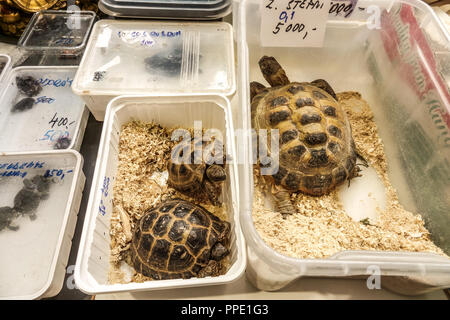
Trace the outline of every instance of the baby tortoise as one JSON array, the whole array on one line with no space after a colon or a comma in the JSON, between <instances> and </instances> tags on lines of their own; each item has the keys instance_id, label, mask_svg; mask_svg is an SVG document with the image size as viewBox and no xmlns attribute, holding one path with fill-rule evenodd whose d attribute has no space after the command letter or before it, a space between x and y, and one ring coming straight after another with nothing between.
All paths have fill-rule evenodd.
<instances>
[{"instance_id":1,"label":"baby tortoise","mask_svg":"<svg viewBox=\"0 0 450 320\"><path fill-rule=\"evenodd\" d=\"M42 88L38 81L33 77L31 76L17 76L16 79L16 85L19 91L20 92L25 95L29 97L32 97L38 95L42 90Z\"/></svg>"},{"instance_id":2,"label":"baby tortoise","mask_svg":"<svg viewBox=\"0 0 450 320\"><path fill-rule=\"evenodd\" d=\"M55 149L65 149L69 148L71 141L72 140L68 137L61 137L59 138L58 138L53 147Z\"/></svg>"},{"instance_id":3,"label":"baby tortoise","mask_svg":"<svg viewBox=\"0 0 450 320\"><path fill-rule=\"evenodd\" d=\"M257 82L250 83L252 124L257 133L261 128L269 131L267 141L260 141L260 146L266 147L268 156L271 161L278 164L278 171L265 176L277 203L280 211L283 215L296 213L290 199L290 193L299 191L314 196L320 196L328 193L346 180L357 176L359 170L356 164L357 152L352 136L351 128L345 112L337 100L336 94L327 82L321 79L310 82L290 82L280 64L272 57L264 56L259 60L259 65L264 77L272 87L268 88ZM279 159L270 159L270 129L279 129Z\"/></svg>"},{"instance_id":4,"label":"baby tortoise","mask_svg":"<svg viewBox=\"0 0 450 320\"><path fill-rule=\"evenodd\" d=\"M156 280L197 277L216 276L220 274L222 268L221 261L229 252L228 248L229 244L230 224L220 219L202 207L180 199L174 199L165 202L153 208L140 219L134 232L130 249L130 262L137 272Z\"/></svg>"},{"instance_id":5,"label":"baby tortoise","mask_svg":"<svg viewBox=\"0 0 450 320\"><path fill-rule=\"evenodd\" d=\"M6 228L11 229L9 230L17 231L20 227L14 224L13 225L13 220L18 217L18 214L16 210L10 207L6 206L4 207L0 207L0 231L1 231Z\"/></svg>"},{"instance_id":6,"label":"baby tortoise","mask_svg":"<svg viewBox=\"0 0 450 320\"><path fill-rule=\"evenodd\" d=\"M167 166L169 175L168 180L169 185L180 192L192 197L197 197L201 194L205 194L212 204L218 204L221 191L222 182L226 180L227 176L224 166L225 160L225 156L223 156L223 147L222 142L216 139L212 141L208 141L205 137L200 138L193 138L190 140L184 140L175 146L172 151L172 155ZM202 159L203 154L208 154L212 156L220 158L221 164L212 163L212 160Z\"/></svg>"}]
</instances>

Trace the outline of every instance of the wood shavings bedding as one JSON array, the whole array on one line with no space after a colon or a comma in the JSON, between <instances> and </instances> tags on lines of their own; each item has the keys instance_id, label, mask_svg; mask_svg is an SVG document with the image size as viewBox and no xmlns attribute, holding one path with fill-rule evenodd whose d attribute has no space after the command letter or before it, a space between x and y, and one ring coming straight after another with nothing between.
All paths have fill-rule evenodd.
<instances>
[{"instance_id":1,"label":"wood shavings bedding","mask_svg":"<svg viewBox=\"0 0 450 320\"><path fill-rule=\"evenodd\" d=\"M168 129L156 124L133 121L122 126L119 141L119 151L117 172L113 190L113 208L110 233L111 239L111 266L109 274L109 283L145 282L153 279L131 271L131 267L127 267L130 272L134 273L131 277L123 271L124 263L130 243L130 229L134 230L137 221L151 208L168 199L177 198L187 200L200 205L221 219L229 221L225 203L220 207L214 206L201 199L192 199L178 192L167 185L168 174L166 168L173 147L177 142L170 140L174 129ZM225 273L229 263L229 256L222 261L223 269L221 273ZM125 213L130 220L129 227L121 217Z\"/></svg>"},{"instance_id":2,"label":"wood shavings bedding","mask_svg":"<svg viewBox=\"0 0 450 320\"><path fill-rule=\"evenodd\" d=\"M253 218L255 226L263 240L272 248L282 254L297 258L326 258L345 250L366 250L428 252L445 255L441 249L434 245L420 215L405 210L399 202L396 191L389 181L383 143L379 136L372 111L366 101L362 99L360 94L356 92L344 92L337 95L349 118L355 143L359 152L376 171L384 183L387 200L386 211L379 210L379 216L376 224L366 224L355 221L346 213L339 199L336 190L325 196L317 197L310 196L300 193L291 194L291 198L298 213L288 216L285 220L280 213L267 208L266 203L267 199L264 188L265 184L260 175L256 165L254 169L254 179L255 183L253 209Z\"/></svg>"}]
</instances>

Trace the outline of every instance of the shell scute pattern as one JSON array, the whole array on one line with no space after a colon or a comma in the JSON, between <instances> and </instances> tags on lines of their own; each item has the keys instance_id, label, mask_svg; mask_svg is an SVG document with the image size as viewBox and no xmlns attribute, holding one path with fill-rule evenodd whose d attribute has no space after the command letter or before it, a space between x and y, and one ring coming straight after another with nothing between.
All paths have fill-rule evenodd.
<instances>
[{"instance_id":1,"label":"shell scute pattern","mask_svg":"<svg viewBox=\"0 0 450 320\"><path fill-rule=\"evenodd\" d=\"M187 278L198 276L211 262L216 263L222 259L229 251L223 252L221 256L214 255L213 251L218 245L228 247L230 224L219 219L202 207L183 200L170 200L151 210L139 220L137 227L133 235L131 247L131 259L135 270L147 276L157 280L162 279ZM218 275L216 274L203 274L208 275Z\"/></svg>"},{"instance_id":2,"label":"shell scute pattern","mask_svg":"<svg viewBox=\"0 0 450 320\"><path fill-rule=\"evenodd\" d=\"M274 182L290 192L300 191L312 195L322 195L327 193L347 179L353 178L356 174L356 154L350 126L345 112L335 98L334 92L330 93L317 83L327 83L321 79L311 83L305 82L290 82L274 58L270 57L263 57L260 61L260 66L264 76L273 87L267 88L258 83L252 83L252 121L253 127L257 132L261 129L279 129L279 157L278 162L279 170L272 175ZM271 150L270 142L271 140L269 130L266 145L269 155Z\"/></svg>"}]
</instances>

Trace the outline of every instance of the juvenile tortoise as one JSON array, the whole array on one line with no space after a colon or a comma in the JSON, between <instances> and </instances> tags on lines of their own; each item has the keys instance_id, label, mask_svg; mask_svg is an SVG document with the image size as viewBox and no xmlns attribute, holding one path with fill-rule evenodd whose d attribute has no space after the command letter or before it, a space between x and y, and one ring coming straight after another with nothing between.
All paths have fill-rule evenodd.
<instances>
[{"instance_id":1,"label":"juvenile tortoise","mask_svg":"<svg viewBox=\"0 0 450 320\"><path fill-rule=\"evenodd\" d=\"M228 253L230 226L228 222L221 220L202 207L180 199L173 199L165 202L153 208L140 219L133 234L130 252L131 263L137 272L156 280L182 278L213 276L219 275L221 267L221 261Z\"/></svg>"},{"instance_id":2,"label":"juvenile tortoise","mask_svg":"<svg viewBox=\"0 0 450 320\"><path fill-rule=\"evenodd\" d=\"M168 164L168 185L182 193L192 197L197 197L201 195L206 195L212 204L218 204L221 191L221 182L225 181L227 177L224 166L225 160L222 142L216 138L209 141L203 134L201 138L196 138L186 139L182 141L173 148L171 158ZM203 155L210 155L204 159Z\"/></svg>"},{"instance_id":3,"label":"juvenile tortoise","mask_svg":"<svg viewBox=\"0 0 450 320\"><path fill-rule=\"evenodd\" d=\"M324 80L320 79L310 82L290 82L283 69L274 57L263 56L258 63L263 75L272 88L268 88L257 82L250 83L252 124L257 133L261 129L268 129L267 142L260 139L259 146L266 149L271 168L278 167L278 171L269 172L264 178L269 184L280 211L283 215L296 213L290 199L290 193L299 191L314 196L320 196L328 193L338 185L358 175L359 168L356 166L357 152L352 136L351 127L345 112L337 100L336 95L330 85ZM271 157L270 129L279 129L279 158ZM268 165L259 159L261 167Z\"/></svg>"}]
</instances>

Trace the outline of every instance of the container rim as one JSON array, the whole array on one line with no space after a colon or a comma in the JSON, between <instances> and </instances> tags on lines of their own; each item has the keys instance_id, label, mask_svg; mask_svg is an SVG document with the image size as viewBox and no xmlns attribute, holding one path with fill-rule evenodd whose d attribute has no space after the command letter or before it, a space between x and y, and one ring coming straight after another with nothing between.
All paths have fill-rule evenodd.
<instances>
[{"instance_id":1,"label":"container rim","mask_svg":"<svg viewBox=\"0 0 450 320\"><path fill-rule=\"evenodd\" d=\"M10 55L6 54L0 54L0 58L4 58L6 59L4 68L3 69L0 74L0 82L3 81L4 78L6 78L10 70L12 60Z\"/></svg>"},{"instance_id":2,"label":"container rim","mask_svg":"<svg viewBox=\"0 0 450 320\"><path fill-rule=\"evenodd\" d=\"M7 297L2 297L2 299L15 300L21 299L22 300L31 300L38 299L44 295L49 289L54 279L56 268L58 264L59 257L61 253L61 249L68 225L72 203L77 185L79 181L84 160L81 154L74 150L67 150L61 150L47 151L19 152L4 154L6 153L0 153L1 156L30 156L66 154L75 157L76 161L73 177L69 193L68 194L68 201L64 211L64 215L56 244L54 253L48 274L48 278L43 287L34 293L23 295Z\"/></svg>"},{"instance_id":3,"label":"container rim","mask_svg":"<svg viewBox=\"0 0 450 320\"><path fill-rule=\"evenodd\" d=\"M74 274L75 283L80 290L88 294L99 294L104 293L161 290L195 286L197 287L230 283L241 277L245 270L247 261L246 256L246 248L239 219L239 193L237 181L237 166L235 161L232 162L233 176L230 185L234 184L236 189L232 191L235 204L232 208L236 239L237 255L235 263L239 267L232 275L228 273L217 277L207 277L207 281L199 282L198 278L183 279L183 284L174 285L181 279L150 281L141 283L115 284L97 284L88 271L88 263L93 230L95 223L96 215L94 207L100 197L99 178L105 175L106 167L103 163L109 147L110 134L117 112L126 107L121 103L130 102L146 102L143 100L162 101L170 102L174 98L172 94L165 95L124 95L116 97L109 102L102 131L92 184L77 257ZM230 112L231 108L229 100L223 95L190 94L177 96L175 98L183 97L190 102L214 102L223 110L225 117L225 126L227 130L227 142L231 143L232 155L236 154L234 138L230 136L234 131ZM85 273L85 279L81 274Z\"/></svg>"}]
</instances>

